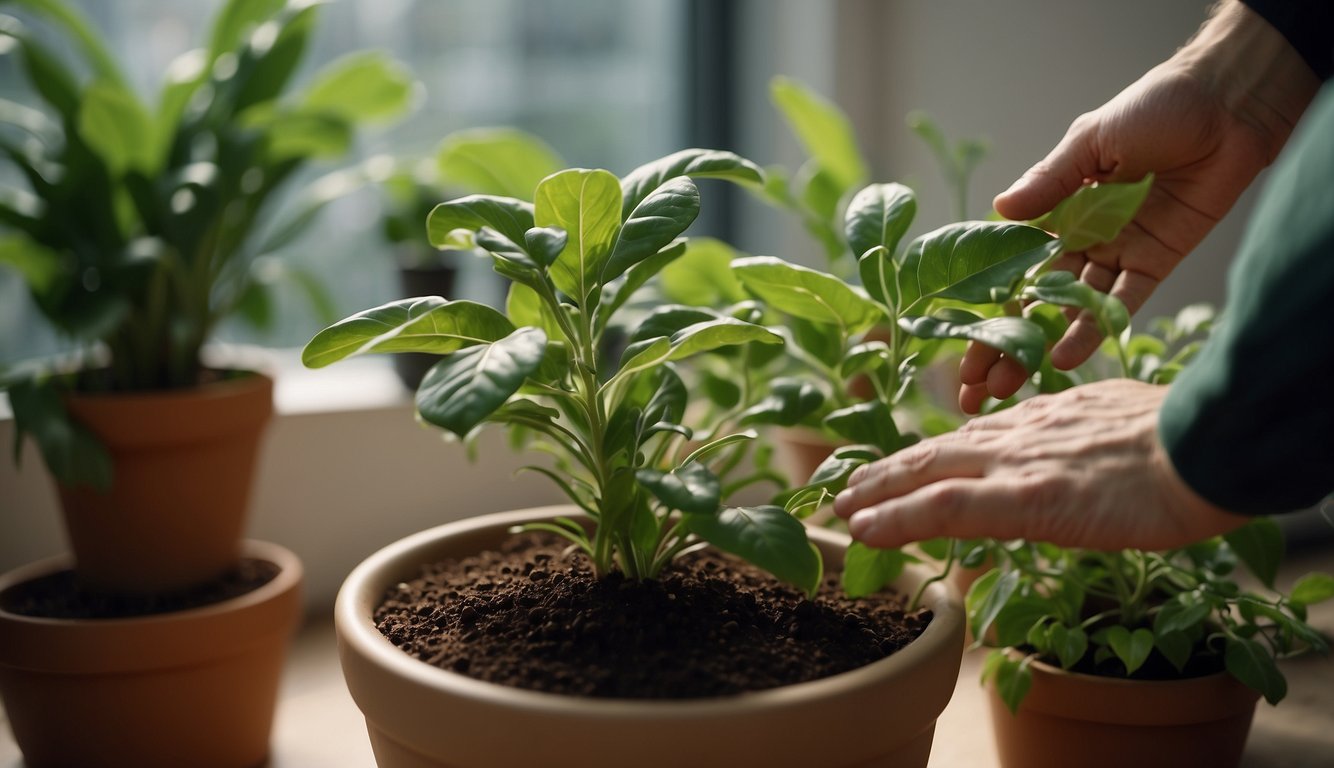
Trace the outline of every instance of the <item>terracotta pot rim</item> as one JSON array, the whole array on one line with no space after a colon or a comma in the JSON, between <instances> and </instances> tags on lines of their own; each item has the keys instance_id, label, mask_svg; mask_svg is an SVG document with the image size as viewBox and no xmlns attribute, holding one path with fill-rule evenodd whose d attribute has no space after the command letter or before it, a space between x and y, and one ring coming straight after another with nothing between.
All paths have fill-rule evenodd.
<instances>
[{"instance_id":1,"label":"terracotta pot rim","mask_svg":"<svg viewBox=\"0 0 1334 768\"><path fill-rule=\"evenodd\" d=\"M1029 663L1031 668L1049 676L1082 681L1092 684L1146 690L1156 687L1162 688L1187 686L1193 684L1212 684L1221 678L1228 678L1232 676L1225 670L1199 676L1153 680L1135 679L1091 674L1066 670L1057 665L1051 664L1035 656ZM1017 660L1031 655L1012 647L1006 647L1006 653Z\"/></svg>"},{"instance_id":2,"label":"terracotta pot rim","mask_svg":"<svg viewBox=\"0 0 1334 768\"><path fill-rule=\"evenodd\" d=\"M73 390L61 393L64 398L93 405L172 400L182 401L197 400L210 400L237 396L237 390L248 391L273 387L273 377L261 371L241 368L209 368L219 372L239 375L235 377L179 388L101 392L88 392Z\"/></svg>"},{"instance_id":3,"label":"terracotta pot rim","mask_svg":"<svg viewBox=\"0 0 1334 768\"><path fill-rule=\"evenodd\" d=\"M242 556L270 561L279 567L279 573L265 584L245 594L205 606L178 611L126 618L104 619L76 619L24 616L0 608L0 666L35 671L114 674L147 669L163 669L191 665L222 655L236 655L276 634L289 632L299 624L303 567L298 557L288 549L270 542L245 540ZM22 566L0 576L0 592L25 581L69 567L72 561L66 554ZM145 647L145 638L151 638L152 648Z\"/></svg>"},{"instance_id":4,"label":"terracotta pot rim","mask_svg":"<svg viewBox=\"0 0 1334 768\"><path fill-rule=\"evenodd\" d=\"M340 642L352 646L355 652L397 676L456 697L493 705L503 702L508 707L539 714L547 713L567 717L583 714L601 718L635 720L650 717L668 720L735 711L738 706L757 711L790 707L813 699L842 695L870 687L906 672L921 660L940 652L942 646L960 644L963 610L957 592L943 582L932 583L924 593L924 603L933 610L933 620L916 640L887 658L854 670L816 680L728 697L669 700L618 699L580 697L533 691L486 682L421 662L400 650L381 634L357 598L373 588L377 603L382 590L376 587L377 576L393 563L416 551L428 548L445 537L475 532L496 526L500 519L507 526L574 513L574 507L559 505L483 515L438 526L403 538L374 553L351 572L339 592L334 612ZM908 587L915 587L932 574L918 565L904 572ZM823 529L811 529L812 538L845 545L847 536Z\"/></svg>"}]
</instances>

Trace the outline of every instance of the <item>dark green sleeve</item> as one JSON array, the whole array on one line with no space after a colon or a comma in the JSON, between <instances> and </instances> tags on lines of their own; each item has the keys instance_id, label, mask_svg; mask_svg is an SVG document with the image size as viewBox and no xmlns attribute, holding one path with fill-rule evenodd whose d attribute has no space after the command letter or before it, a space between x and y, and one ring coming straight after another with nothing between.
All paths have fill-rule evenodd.
<instances>
[{"instance_id":1,"label":"dark green sleeve","mask_svg":"<svg viewBox=\"0 0 1334 768\"><path fill-rule=\"evenodd\" d=\"M1173 384L1160 414L1159 434L1178 472L1195 491L1218 506L1238 513L1257 514L1297 510L1312 506L1334 490L1334 82L1323 87L1271 173L1230 272L1223 321L1194 363Z\"/></svg>"}]
</instances>

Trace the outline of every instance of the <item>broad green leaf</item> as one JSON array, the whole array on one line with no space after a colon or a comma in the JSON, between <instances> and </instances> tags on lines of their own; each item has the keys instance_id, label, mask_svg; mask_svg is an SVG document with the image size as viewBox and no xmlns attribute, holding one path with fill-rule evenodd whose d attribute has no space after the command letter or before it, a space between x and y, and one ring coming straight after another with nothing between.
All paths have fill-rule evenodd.
<instances>
[{"instance_id":1,"label":"broad green leaf","mask_svg":"<svg viewBox=\"0 0 1334 768\"><path fill-rule=\"evenodd\" d=\"M8 40L14 40L20 48L19 52L32 85L37 94L65 120L71 123L77 120L80 107L79 81L58 57L31 37L14 17L0 17L0 41L8 48Z\"/></svg>"},{"instance_id":2,"label":"broad green leaf","mask_svg":"<svg viewBox=\"0 0 1334 768\"><path fill-rule=\"evenodd\" d=\"M618 277L631 267L657 252L681 235L697 217L700 209L699 191L689 178L679 177L666 182L641 201L630 213L622 225L610 256L603 268L600 280L604 283Z\"/></svg>"},{"instance_id":3,"label":"broad green leaf","mask_svg":"<svg viewBox=\"0 0 1334 768\"><path fill-rule=\"evenodd\" d=\"M871 400L833 411L824 417L824 424L840 436L854 443L874 445L887 455L901 447L902 439L890 412L889 406L879 400Z\"/></svg>"},{"instance_id":4,"label":"broad green leaf","mask_svg":"<svg viewBox=\"0 0 1334 768\"><path fill-rule=\"evenodd\" d=\"M992 288L1010 290L1013 283L1030 267L1051 256L1051 235L1035 227L1014 223L981 221L950 224L919 237L909 245L899 269L899 284L902 307L911 312L919 302L935 298L956 299L973 303L992 302Z\"/></svg>"},{"instance_id":5,"label":"broad green leaf","mask_svg":"<svg viewBox=\"0 0 1334 768\"><path fill-rule=\"evenodd\" d=\"M721 318L691 325L672 335L670 360L678 360L722 347L749 343L780 344L784 341L782 337L765 327L730 318Z\"/></svg>"},{"instance_id":6,"label":"broad green leaf","mask_svg":"<svg viewBox=\"0 0 1334 768\"><path fill-rule=\"evenodd\" d=\"M1081 660L1087 651L1088 643L1088 637L1084 630L1079 627L1068 628L1058 622L1051 625L1047 631L1048 646L1051 653L1055 655L1063 669L1069 669Z\"/></svg>"},{"instance_id":7,"label":"broad green leaf","mask_svg":"<svg viewBox=\"0 0 1334 768\"><path fill-rule=\"evenodd\" d=\"M785 77L775 77L770 84L771 98L783 115L807 153L845 190L862 182L868 174L850 122L839 108L799 82Z\"/></svg>"},{"instance_id":8,"label":"broad green leaf","mask_svg":"<svg viewBox=\"0 0 1334 768\"><path fill-rule=\"evenodd\" d=\"M253 106L265 104L279 99L302 61L306 46L314 30L318 5L290 4L278 18L265 23L253 31L239 53L240 61L233 74L218 81L218 69L214 68L214 79L222 93L231 95L235 110L239 113Z\"/></svg>"},{"instance_id":9,"label":"broad green leaf","mask_svg":"<svg viewBox=\"0 0 1334 768\"><path fill-rule=\"evenodd\" d=\"M65 258L58 253L49 249L26 236L17 233L10 236L0 237L0 264L7 265L19 273L35 295L45 295L65 271Z\"/></svg>"},{"instance_id":10,"label":"broad green leaf","mask_svg":"<svg viewBox=\"0 0 1334 768\"><path fill-rule=\"evenodd\" d=\"M1154 646L1154 636L1151 630L1140 628L1132 631L1121 625L1115 625L1107 629L1106 642L1116 656L1125 666L1127 675L1132 675L1147 659Z\"/></svg>"},{"instance_id":11,"label":"broad green leaf","mask_svg":"<svg viewBox=\"0 0 1334 768\"><path fill-rule=\"evenodd\" d=\"M481 193L530 200L541 180L561 169L564 163L551 148L535 136L513 128L485 128L457 132L445 137L437 151L436 158L439 181L445 185Z\"/></svg>"},{"instance_id":12,"label":"broad green leaf","mask_svg":"<svg viewBox=\"0 0 1334 768\"><path fill-rule=\"evenodd\" d=\"M979 642L986 634L992 623L1018 587L1019 575L1018 571L1008 571L1003 573L999 570L993 569L975 581L970 587L965 599L966 613L973 636Z\"/></svg>"},{"instance_id":13,"label":"broad green leaf","mask_svg":"<svg viewBox=\"0 0 1334 768\"><path fill-rule=\"evenodd\" d=\"M1045 336L1040 326L1026 319L1017 317L998 317L968 322L968 318L954 312L941 311L942 317L907 317L899 319L900 326L909 333L920 338L955 339L966 339L979 342L1000 350L1016 360L1030 372L1036 371L1040 367L1045 350Z\"/></svg>"},{"instance_id":14,"label":"broad green leaf","mask_svg":"<svg viewBox=\"0 0 1334 768\"><path fill-rule=\"evenodd\" d=\"M885 247L881 246L872 248L862 255L858 262L859 272L863 285L870 297L886 306L896 317L901 307L901 298L899 292L899 264Z\"/></svg>"},{"instance_id":15,"label":"broad green leaf","mask_svg":"<svg viewBox=\"0 0 1334 768\"><path fill-rule=\"evenodd\" d=\"M1183 671L1191 656L1194 648L1194 643L1184 631L1174 631L1159 633L1155 630L1155 648L1176 668L1178 672Z\"/></svg>"},{"instance_id":16,"label":"broad green leaf","mask_svg":"<svg viewBox=\"0 0 1334 768\"><path fill-rule=\"evenodd\" d=\"M1153 631L1158 635L1174 632L1183 632L1197 626L1205 620L1211 612L1211 605L1199 596L1184 593L1162 605L1154 620Z\"/></svg>"},{"instance_id":17,"label":"broad green leaf","mask_svg":"<svg viewBox=\"0 0 1334 768\"><path fill-rule=\"evenodd\" d=\"M545 268L551 266L564 251L568 243L568 233L558 228L540 227L533 227L525 232L524 243L529 257L538 264Z\"/></svg>"},{"instance_id":18,"label":"broad green leaf","mask_svg":"<svg viewBox=\"0 0 1334 768\"><path fill-rule=\"evenodd\" d=\"M524 247L526 232L534 226L534 209L532 204L511 198L482 195L471 195L437 205L427 219L428 236L431 244L437 248L445 248L459 244L449 236L458 229L474 233L485 226L491 228L520 248ZM469 247L472 243L465 243L464 248Z\"/></svg>"},{"instance_id":19,"label":"broad green leaf","mask_svg":"<svg viewBox=\"0 0 1334 768\"><path fill-rule=\"evenodd\" d=\"M125 79L109 49L105 45L99 32L71 4L50 0L22 0L21 4L32 10L40 13L64 28L75 43L81 55L90 65L98 78L121 86L125 86Z\"/></svg>"},{"instance_id":20,"label":"broad green leaf","mask_svg":"<svg viewBox=\"0 0 1334 768\"><path fill-rule=\"evenodd\" d=\"M500 340L489 344L469 347L450 354L430 369L419 386L415 399L418 412L425 421L445 429L462 438L490 415L521 387L528 375L536 371L543 359L546 337L540 329L522 328Z\"/></svg>"},{"instance_id":21,"label":"broad green leaf","mask_svg":"<svg viewBox=\"0 0 1334 768\"><path fill-rule=\"evenodd\" d=\"M113 174L119 175L131 170L150 175L154 172L156 143L154 122L136 96L124 87L105 82L97 82L88 86L82 93L78 122L79 134L84 143L101 157Z\"/></svg>"},{"instance_id":22,"label":"broad green leaf","mask_svg":"<svg viewBox=\"0 0 1334 768\"><path fill-rule=\"evenodd\" d=\"M794 378L785 377L774 380L767 393L762 399L743 411L738 418L738 425L771 424L786 426L793 426L815 412L824 404L825 396L822 390L812 382Z\"/></svg>"},{"instance_id":23,"label":"broad green leaf","mask_svg":"<svg viewBox=\"0 0 1334 768\"><path fill-rule=\"evenodd\" d=\"M335 116L349 123L396 118L406 112L411 103L414 86L413 75L401 64L379 51L363 51L344 56L332 62L315 74L313 82L306 91L300 108L305 111Z\"/></svg>"},{"instance_id":24,"label":"broad green leaf","mask_svg":"<svg viewBox=\"0 0 1334 768\"><path fill-rule=\"evenodd\" d=\"M1003 650L992 651L999 660L993 667L993 675L997 693L1010 711L1017 714L1020 704L1032 686L1032 672L1027 658L1021 661L1009 658Z\"/></svg>"},{"instance_id":25,"label":"broad green leaf","mask_svg":"<svg viewBox=\"0 0 1334 768\"><path fill-rule=\"evenodd\" d=\"M995 645L1002 647L1015 647L1023 645L1030 630L1045 619L1054 618L1057 609L1052 601L1033 594L1013 595L1002 607L995 617L993 624L995 631Z\"/></svg>"},{"instance_id":26,"label":"broad green leaf","mask_svg":"<svg viewBox=\"0 0 1334 768\"><path fill-rule=\"evenodd\" d=\"M639 167L624 177L620 182L622 198L621 207L621 217L623 221L647 197L670 179L681 176L696 178L720 178L739 183L759 185L764 183L764 175L756 165L742 157L727 151L694 148L682 150Z\"/></svg>"},{"instance_id":27,"label":"broad green leaf","mask_svg":"<svg viewBox=\"0 0 1334 768\"><path fill-rule=\"evenodd\" d=\"M1245 685L1260 692L1271 705L1277 705L1287 694L1287 684L1285 679L1268 650L1260 643L1252 639L1228 637L1224 655L1225 667L1230 674Z\"/></svg>"},{"instance_id":28,"label":"broad green leaf","mask_svg":"<svg viewBox=\"0 0 1334 768\"><path fill-rule=\"evenodd\" d=\"M1070 197L1060 203L1049 213L1032 223L1059 236L1068 251L1079 252L1096 245L1112 241L1134 217L1152 187L1153 177L1151 173L1140 181L1133 183L1096 183L1082 187Z\"/></svg>"},{"instance_id":29,"label":"broad green leaf","mask_svg":"<svg viewBox=\"0 0 1334 768\"><path fill-rule=\"evenodd\" d=\"M1334 576L1323 573L1310 573L1297 580L1290 593L1290 601L1306 606L1321 603L1334 597Z\"/></svg>"},{"instance_id":30,"label":"broad green leaf","mask_svg":"<svg viewBox=\"0 0 1334 768\"><path fill-rule=\"evenodd\" d=\"M796 586L812 596L819 585L822 569L820 554L809 542L804 525L780 507L767 505L752 507L725 507L717 514L687 515L683 521L689 530L719 549L736 555L769 572L779 579Z\"/></svg>"},{"instance_id":31,"label":"broad green leaf","mask_svg":"<svg viewBox=\"0 0 1334 768\"><path fill-rule=\"evenodd\" d=\"M1081 308L1093 314L1101 331L1108 336L1118 336L1129 324L1129 312L1117 297L1100 292L1087 284L1079 281L1070 272L1054 271L1042 275L1023 291L1023 298L1063 306Z\"/></svg>"},{"instance_id":32,"label":"broad green leaf","mask_svg":"<svg viewBox=\"0 0 1334 768\"><path fill-rule=\"evenodd\" d=\"M439 297L422 297L399 300L355 314L319 332L304 348L302 358L306 367L319 368L350 356L375 352L420 352L444 355L468 346L493 342L505 337L514 331L514 326L504 315L487 306L469 301L449 301Z\"/></svg>"},{"instance_id":33,"label":"broad green leaf","mask_svg":"<svg viewBox=\"0 0 1334 768\"><path fill-rule=\"evenodd\" d=\"M671 352L670 339L661 336L627 347L614 380L622 380L642 371L655 367L667 361Z\"/></svg>"},{"instance_id":34,"label":"broad green leaf","mask_svg":"<svg viewBox=\"0 0 1334 768\"><path fill-rule=\"evenodd\" d=\"M1276 523L1268 518L1260 517L1233 531L1224 535L1224 539L1238 557L1265 586L1273 588L1275 578L1284 553L1284 543L1281 531Z\"/></svg>"},{"instance_id":35,"label":"broad green leaf","mask_svg":"<svg viewBox=\"0 0 1334 768\"><path fill-rule=\"evenodd\" d=\"M875 593L899 576L907 563L916 559L898 549L874 549L854 540L849 546L844 555L844 566L841 579L842 586L847 596L854 599Z\"/></svg>"},{"instance_id":36,"label":"broad green leaf","mask_svg":"<svg viewBox=\"0 0 1334 768\"><path fill-rule=\"evenodd\" d=\"M505 314L518 327L527 326L541 328L547 335L549 339L563 339L564 333L559 324L537 292L529 286L519 282L513 282L507 297Z\"/></svg>"},{"instance_id":37,"label":"broad green leaf","mask_svg":"<svg viewBox=\"0 0 1334 768\"><path fill-rule=\"evenodd\" d=\"M621 225L621 193L617 178L605 170L569 169L547 177L537 187L534 205L534 221L539 226L560 228L568 234L568 242L564 251L551 266L550 275L555 286L582 306L594 288L601 287L601 276L614 247Z\"/></svg>"},{"instance_id":38,"label":"broad green leaf","mask_svg":"<svg viewBox=\"0 0 1334 768\"><path fill-rule=\"evenodd\" d=\"M229 0L219 12L212 23L209 50L209 63L219 56L235 49L252 33L255 27L278 14L286 4L287 0Z\"/></svg>"},{"instance_id":39,"label":"broad green leaf","mask_svg":"<svg viewBox=\"0 0 1334 768\"><path fill-rule=\"evenodd\" d=\"M595 331L599 333L606 327L615 313L637 291L654 276L675 260L681 257L686 250L687 243L683 240L678 240L641 262L630 268L625 274L603 286L601 300L598 304L596 312Z\"/></svg>"},{"instance_id":40,"label":"broad green leaf","mask_svg":"<svg viewBox=\"0 0 1334 768\"><path fill-rule=\"evenodd\" d=\"M845 378L876 369L889 364L890 348L884 341L870 341L855 345L844 356L839 365L839 374Z\"/></svg>"},{"instance_id":41,"label":"broad green leaf","mask_svg":"<svg viewBox=\"0 0 1334 768\"><path fill-rule=\"evenodd\" d=\"M731 264L739 254L727 244L717 239L693 237L687 242L684 253L661 271L659 286L664 295L671 301L696 306L721 306L742 301L747 298L747 294L732 272Z\"/></svg>"},{"instance_id":42,"label":"broad green leaf","mask_svg":"<svg viewBox=\"0 0 1334 768\"><path fill-rule=\"evenodd\" d=\"M868 251L878 246L883 247L888 254L894 254L900 240L911 224L916 212L915 195L911 189L901 184L887 183L867 186L857 193L849 203L845 216L846 237L854 257L860 260Z\"/></svg>"},{"instance_id":43,"label":"broad green leaf","mask_svg":"<svg viewBox=\"0 0 1334 768\"><path fill-rule=\"evenodd\" d=\"M633 343L661 336L670 336L687 327L699 323L721 319L725 316L712 310L690 306L673 304L658 307L652 311L638 323L628 341Z\"/></svg>"},{"instance_id":44,"label":"broad green leaf","mask_svg":"<svg viewBox=\"0 0 1334 768\"><path fill-rule=\"evenodd\" d=\"M883 313L868 296L831 275L773 257L759 256L739 259L733 262L734 273L747 289L778 311L816 322L837 326L845 337L864 331L883 318Z\"/></svg>"},{"instance_id":45,"label":"broad green leaf","mask_svg":"<svg viewBox=\"0 0 1334 768\"><path fill-rule=\"evenodd\" d=\"M710 515L717 512L721 499L721 480L702 463L695 462L686 464L669 472L650 469L641 469L636 472L636 478L652 495L669 508L691 514Z\"/></svg>"},{"instance_id":46,"label":"broad green leaf","mask_svg":"<svg viewBox=\"0 0 1334 768\"><path fill-rule=\"evenodd\" d=\"M48 383L25 380L9 384L8 395L14 418L14 461L18 464L23 435L32 435L52 476L62 485L68 487L89 487L101 490L110 489L113 479L113 462L105 447L92 433L69 416L56 389Z\"/></svg>"},{"instance_id":47,"label":"broad green leaf","mask_svg":"<svg viewBox=\"0 0 1334 768\"><path fill-rule=\"evenodd\" d=\"M818 465L805 485L784 492L775 497L774 502L792 510L794 502L813 496L817 498L828 496L832 501L832 496L846 488L848 477L859 467L884 456L877 447L867 445L841 446Z\"/></svg>"}]
</instances>

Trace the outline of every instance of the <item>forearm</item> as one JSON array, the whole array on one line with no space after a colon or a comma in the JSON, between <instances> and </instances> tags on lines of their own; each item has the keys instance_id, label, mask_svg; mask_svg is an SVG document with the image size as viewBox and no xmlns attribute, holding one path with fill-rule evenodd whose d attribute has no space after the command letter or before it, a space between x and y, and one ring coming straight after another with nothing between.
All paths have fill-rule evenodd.
<instances>
[{"instance_id":1,"label":"forearm","mask_svg":"<svg viewBox=\"0 0 1334 768\"><path fill-rule=\"evenodd\" d=\"M1196 35L1174 55L1167 65L1176 67L1199 80L1219 99L1226 110L1252 125L1268 142L1272 162L1321 85L1320 78L1289 40L1263 17L1238 0L1223 0Z\"/></svg>"}]
</instances>

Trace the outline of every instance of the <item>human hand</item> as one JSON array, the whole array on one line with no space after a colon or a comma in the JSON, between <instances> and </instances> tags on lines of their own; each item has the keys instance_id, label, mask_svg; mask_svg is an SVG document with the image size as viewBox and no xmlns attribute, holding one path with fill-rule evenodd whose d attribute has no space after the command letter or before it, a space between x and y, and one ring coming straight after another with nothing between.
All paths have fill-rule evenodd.
<instances>
[{"instance_id":1,"label":"human hand","mask_svg":"<svg viewBox=\"0 0 1334 768\"><path fill-rule=\"evenodd\" d=\"M888 548L935 537L1025 539L1100 550L1127 548L1162 549L1177 547L1237 528L1249 519L1223 511L1196 494L1178 476L1157 437L1158 410L1168 388L1127 380L1110 380L1034 398L1004 411L973 419L957 431L926 440L855 471L833 505L837 516L847 519L853 537L873 547Z\"/></svg>"},{"instance_id":2,"label":"human hand","mask_svg":"<svg viewBox=\"0 0 1334 768\"><path fill-rule=\"evenodd\" d=\"M1095 289L1118 297L1133 314L1149 297L1158 285L1223 217L1262 168L1273 161L1319 85L1315 75L1277 31L1239 2L1227 3L1190 44L1101 107L1076 119L1054 150L993 201L997 212L1012 220L1029 220L1043 215L1085 183L1095 181L1130 182L1154 172L1155 181L1137 215L1116 240L1081 253L1064 254L1052 267L1073 272ZM960 406L966 413L977 413L987 395L1002 399L1014 394L1029 377L1022 365L989 347L972 344L960 366ZM1074 316L1065 336L1050 350L1053 366L1068 370L1086 361L1102 340L1095 318L1084 312Z\"/></svg>"}]
</instances>

